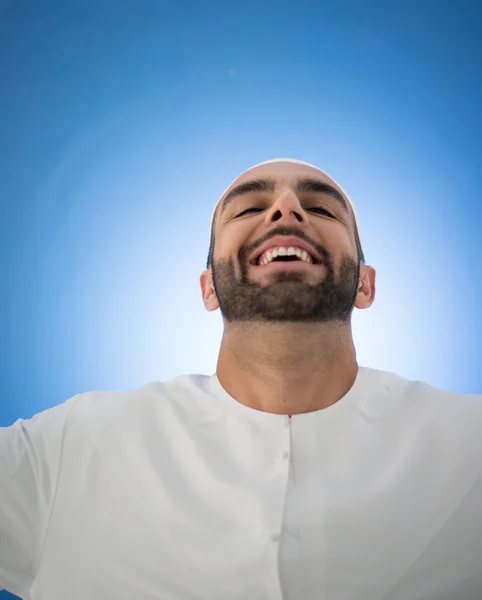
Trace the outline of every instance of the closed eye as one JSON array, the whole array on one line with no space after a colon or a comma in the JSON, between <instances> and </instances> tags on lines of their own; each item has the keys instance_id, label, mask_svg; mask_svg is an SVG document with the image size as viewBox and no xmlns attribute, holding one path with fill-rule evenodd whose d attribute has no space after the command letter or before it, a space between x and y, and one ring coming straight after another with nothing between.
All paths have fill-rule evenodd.
<instances>
[{"instance_id":1,"label":"closed eye","mask_svg":"<svg viewBox=\"0 0 482 600\"><path fill-rule=\"evenodd\" d=\"M333 215L328 211L323 208L319 207L313 207L306 210L315 211L320 211L328 216L333 218ZM258 208L253 207L248 209L247 209L240 213L240 214L236 215L236 217L239 217L251 211L260 211L264 209Z\"/></svg>"},{"instance_id":2,"label":"closed eye","mask_svg":"<svg viewBox=\"0 0 482 600\"><path fill-rule=\"evenodd\" d=\"M319 207L314 207L310 209L307 210L318 211L320 211L325 214L329 216L329 217L333 217L333 215L328 211L323 208Z\"/></svg>"},{"instance_id":3,"label":"closed eye","mask_svg":"<svg viewBox=\"0 0 482 600\"><path fill-rule=\"evenodd\" d=\"M235 216L237 217L241 216L251 211L259 211L263 209L257 208L251 208L247 209L241 213Z\"/></svg>"}]
</instances>

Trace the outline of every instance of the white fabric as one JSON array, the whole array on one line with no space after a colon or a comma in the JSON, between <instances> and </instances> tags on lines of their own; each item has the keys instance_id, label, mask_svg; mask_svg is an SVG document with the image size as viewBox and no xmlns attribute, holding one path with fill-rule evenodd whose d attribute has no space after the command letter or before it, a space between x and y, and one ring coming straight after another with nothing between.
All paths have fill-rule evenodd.
<instances>
[{"instance_id":1,"label":"white fabric","mask_svg":"<svg viewBox=\"0 0 482 600\"><path fill-rule=\"evenodd\" d=\"M480 600L482 596L482 397L445 392L380 371L361 367L354 385L346 396L327 409L290 417L253 410L237 402L222 388L216 376L184 375L164 383L153 383L131 392L96 392L79 395L54 408L0 430L0 585L28 600Z\"/></svg>"},{"instance_id":2,"label":"white fabric","mask_svg":"<svg viewBox=\"0 0 482 600\"><path fill-rule=\"evenodd\" d=\"M212 229L215 213L218 205L234 182L248 171L257 167L268 164L273 163L285 162L298 164L311 167L319 171L324 175L330 178L333 183L337 186L351 206L354 216L356 224L360 242L362 241L358 214L355 206L353 202L340 185L330 176L316 166L301 160L289 158L278 158L268 160L253 166L241 173L226 189L220 197L214 208L211 219L211 229Z\"/></svg>"}]
</instances>

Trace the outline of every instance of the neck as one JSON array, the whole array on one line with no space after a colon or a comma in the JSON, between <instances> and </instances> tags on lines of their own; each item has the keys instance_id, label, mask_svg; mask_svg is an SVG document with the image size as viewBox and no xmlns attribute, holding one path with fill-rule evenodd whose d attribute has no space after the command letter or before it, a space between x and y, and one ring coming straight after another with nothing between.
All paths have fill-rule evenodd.
<instances>
[{"instance_id":1,"label":"neck","mask_svg":"<svg viewBox=\"0 0 482 600\"><path fill-rule=\"evenodd\" d=\"M239 402L254 409L277 414L298 414L323 409L335 403L349 391L355 381L358 370L350 325L338 323L256 323L243 322L225 325L216 372L219 381L225 390Z\"/></svg>"}]
</instances>

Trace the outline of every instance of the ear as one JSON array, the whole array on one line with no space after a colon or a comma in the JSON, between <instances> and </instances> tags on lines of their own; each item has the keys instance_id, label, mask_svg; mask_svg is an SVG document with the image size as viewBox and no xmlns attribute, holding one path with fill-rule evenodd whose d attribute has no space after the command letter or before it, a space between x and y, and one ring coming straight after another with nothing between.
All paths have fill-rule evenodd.
<instances>
[{"instance_id":1,"label":"ear","mask_svg":"<svg viewBox=\"0 0 482 600\"><path fill-rule=\"evenodd\" d=\"M360 270L360 276L357 295L355 301L354 306L359 309L365 309L371 307L375 299L376 285L376 273L375 268L362 264Z\"/></svg>"},{"instance_id":2,"label":"ear","mask_svg":"<svg viewBox=\"0 0 482 600\"><path fill-rule=\"evenodd\" d=\"M200 285L202 293L202 297L205 307L209 311L213 311L220 307L216 295L213 285L212 280L212 274L211 267L200 275Z\"/></svg>"}]
</instances>

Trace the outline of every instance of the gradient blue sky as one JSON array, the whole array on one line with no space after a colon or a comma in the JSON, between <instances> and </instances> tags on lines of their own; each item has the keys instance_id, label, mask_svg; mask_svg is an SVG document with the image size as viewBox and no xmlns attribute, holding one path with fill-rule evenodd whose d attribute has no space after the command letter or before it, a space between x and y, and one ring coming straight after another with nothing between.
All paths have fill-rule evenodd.
<instances>
[{"instance_id":1,"label":"gradient blue sky","mask_svg":"<svg viewBox=\"0 0 482 600\"><path fill-rule=\"evenodd\" d=\"M291 156L319 165L341 183L357 205L367 261L378 270L378 296L372 309L355 313L353 323L359 363L462 392L482 392L480 299L482 288L481 193L479 183L482 153L482 11L480 2L457 1L331 2L181 2L142 0L51 2L3 0L0 6L0 120L1 384L0 425L10 425L17 417L29 417L80 392L96 389L125 389L187 373L214 373L222 328L221 314L204 311L198 278L206 263L211 212L220 194L241 171L258 162L278 156Z\"/></svg>"}]
</instances>

